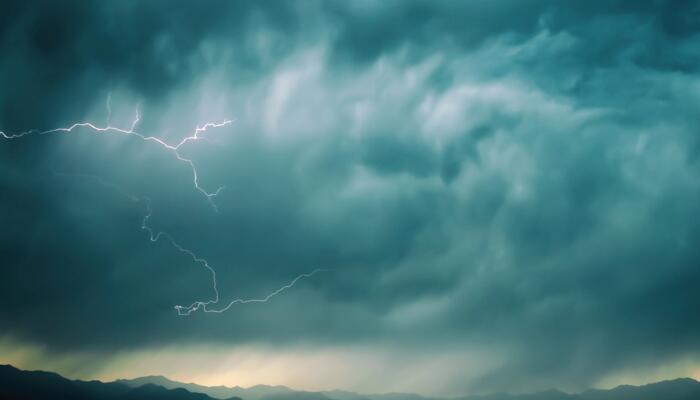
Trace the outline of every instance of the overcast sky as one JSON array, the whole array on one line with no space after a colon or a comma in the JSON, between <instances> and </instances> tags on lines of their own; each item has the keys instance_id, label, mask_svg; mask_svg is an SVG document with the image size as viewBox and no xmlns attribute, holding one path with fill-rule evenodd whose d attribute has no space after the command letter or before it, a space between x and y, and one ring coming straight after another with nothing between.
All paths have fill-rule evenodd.
<instances>
[{"instance_id":1,"label":"overcast sky","mask_svg":"<svg viewBox=\"0 0 700 400\"><path fill-rule=\"evenodd\" d=\"M107 379L152 374L208 384L284 384L301 389L348 389L367 392L406 391L443 395L556 388L571 390L684 376L700 377L700 28L700 7L693 1L203 1L5 1L0 6L0 129L7 137L34 129L41 131L83 122L129 129L138 109L136 131L175 144L207 122L233 121L181 146L179 154L195 163L203 191L225 187L211 204L194 186L191 167L161 146L130 135L88 129L0 140L0 361L28 368L55 370L72 377ZM262 298L315 268L325 269L263 303L234 305L222 314L197 311L181 317L172 306L214 299L210 272L164 240L152 242L141 226L148 209L144 197L151 199L150 225L207 260L216 271L221 306L237 298Z\"/></svg>"}]
</instances>

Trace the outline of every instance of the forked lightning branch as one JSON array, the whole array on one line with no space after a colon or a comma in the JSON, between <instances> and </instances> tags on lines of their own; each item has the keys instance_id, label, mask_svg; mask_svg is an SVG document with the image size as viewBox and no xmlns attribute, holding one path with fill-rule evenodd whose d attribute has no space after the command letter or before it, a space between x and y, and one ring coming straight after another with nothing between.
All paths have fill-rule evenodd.
<instances>
[{"instance_id":1,"label":"forked lightning branch","mask_svg":"<svg viewBox=\"0 0 700 400\"><path fill-rule=\"evenodd\" d=\"M237 304L264 303L283 292L291 288L299 281L326 270L318 269L297 276L288 283L260 298L236 298L221 305L217 281L216 271L205 258L201 257L191 250L182 246L167 232L155 230L149 223L153 214L152 201L147 197L130 194L115 184L106 181L96 176L85 174L73 174L57 173L60 175L91 178L103 185L112 188L116 192L132 201L142 203L146 212L142 220L141 229L148 233L150 241L156 242L164 238L178 251L206 269L211 275L214 297L206 301L195 301L188 306L174 305L178 315L187 316L196 311L201 311L207 313L221 313L226 311ZM143 141L156 143L165 151L172 153L179 161L188 164L191 170L194 188L202 194L217 214L219 210L214 199L225 187L221 186L213 191L208 191L199 184L199 173L193 160L182 155L180 150L185 144L202 140L202 134L208 130L223 127L231 124L233 120L224 120L220 122L209 122L197 127L190 135L184 138L176 144L170 144L160 138L139 133L136 129L140 121L140 114L137 107L134 118L128 129L117 127L111 125L111 95L108 95L106 105L108 114L106 126L98 126L91 122L83 122L75 123L69 126L45 130L30 130L15 134L10 134L0 131L0 138L7 140L20 139L29 135L44 135L56 133L69 133L80 131L85 131L96 134L103 133L121 135L128 135Z\"/></svg>"}]
</instances>

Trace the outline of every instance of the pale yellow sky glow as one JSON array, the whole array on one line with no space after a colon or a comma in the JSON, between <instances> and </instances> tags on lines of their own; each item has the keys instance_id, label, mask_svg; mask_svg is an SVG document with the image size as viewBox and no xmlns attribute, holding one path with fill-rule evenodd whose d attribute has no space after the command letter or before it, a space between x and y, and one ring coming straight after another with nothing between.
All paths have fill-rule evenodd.
<instances>
[{"instance_id":1,"label":"pale yellow sky glow","mask_svg":"<svg viewBox=\"0 0 700 400\"><path fill-rule=\"evenodd\" d=\"M410 392L428 395L455 396L464 395L464 383L498 367L500 362L495 354L468 350L407 354L398 348L362 346L273 348L266 346L185 346L117 353L107 357L84 353L50 354L39 346L27 345L11 339L0 339L0 363L11 364L20 368L54 371L73 379L98 379L103 381L152 375L162 375L174 380L212 386L219 385L248 387L258 384L285 385L295 389L315 391L341 389L367 393L394 392ZM700 379L700 363L692 358L650 369L630 370L609 376L597 382L596 387L609 388L622 384L642 384L685 376Z\"/></svg>"},{"instance_id":2,"label":"pale yellow sky glow","mask_svg":"<svg viewBox=\"0 0 700 400\"><path fill-rule=\"evenodd\" d=\"M423 354L407 354L396 349L365 346L345 347L317 347L273 348L265 346L243 346L235 347L199 346L167 347L156 350L146 350L120 353L108 358L87 354L50 355L39 346L24 345L5 338L0 343L0 362L14 365L20 368L50 370L74 379L97 379L105 381L151 375L162 375L174 380L212 386L219 385L249 387L257 384L284 385L301 390L323 390L342 389L363 392L412 392L424 394L457 395L461 394L456 385L496 367L497 363L495 357L476 351L427 352Z\"/></svg>"}]
</instances>

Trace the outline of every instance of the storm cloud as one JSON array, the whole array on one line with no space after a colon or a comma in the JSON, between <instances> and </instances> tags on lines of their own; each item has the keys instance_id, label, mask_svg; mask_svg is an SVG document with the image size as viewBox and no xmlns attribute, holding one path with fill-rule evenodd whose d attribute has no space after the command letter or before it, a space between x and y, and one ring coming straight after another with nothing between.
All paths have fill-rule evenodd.
<instances>
[{"instance_id":1,"label":"storm cloud","mask_svg":"<svg viewBox=\"0 0 700 400\"><path fill-rule=\"evenodd\" d=\"M53 128L86 121L129 128L137 106L141 117L137 131L176 142L206 122L233 119L232 125L206 132L208 140L190 144L181 151L196 162L204 188L226 187L216 199L218 214L193 186L190 168L160 147L125 135L96 134L87 129L0 141L0 304L0 334L19 342L41 345L51 354L91 353L107 357L120 351L144 351L165 346L269 346L276 349L351 348L376 349L425 361L431 353L465 352L427 393L588 387L617 374L688 360L699 365L700 244L700 8L696 2L475 1L237 2L4 2L0 9L0 130L8 134ZM267 303L237 306L225 313L178 316L171 306L213 297L209 273L164 242L152 243L140 228L146 207L99 180L112 182L125 192L153 199L153 225L208 259L217 271L222 301L264 296L298 275L319 268L327 269Z\"/></svg>"}]
</instances>

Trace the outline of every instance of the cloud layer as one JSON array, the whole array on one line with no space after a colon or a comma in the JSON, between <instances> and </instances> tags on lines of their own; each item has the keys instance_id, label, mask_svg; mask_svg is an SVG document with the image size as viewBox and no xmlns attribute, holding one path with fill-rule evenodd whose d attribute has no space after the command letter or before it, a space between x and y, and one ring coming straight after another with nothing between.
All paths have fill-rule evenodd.
<instances>
[{"instance_id":1,"label":"cloud layer","mask_svg":"<svg viewBox=\"0 0 700 400\"><path fill-rule=\"evenodd\" d=\"M138 131L177 141L205 122L233 118L235 122L182 149L198 166L204 188L227 187L217 198L218 215L193 187L190 168L155 145L119 135L94 134L86 130L0 141L0 251L2 255L0 334L61 354L142 351L164 346L268 346L277 350L357 347L413 355L422 362L454 352L433 391L455 392L587 386L626 371L699 358L700 322L693 316L700 303L696 288L700 280L700 139L697 132L700 98L700 8L693 2L464 2L215 2L199 5L182 2L74 2L31 5L6 1L0 14L0 129L7 133L64 126L80 120L129 127L137 105L142 116ZM153 224L208 259L217 270L222 300L265 295L300 273L323 267L333 271L310 278L270 303L235 307L225 314L178 317L171 306L212 298L209 274L164 242L152 244L139 228L146 209L92 178L65 174L99 176L128 192L153 198Z\"/></svg>"}]
</instances>

